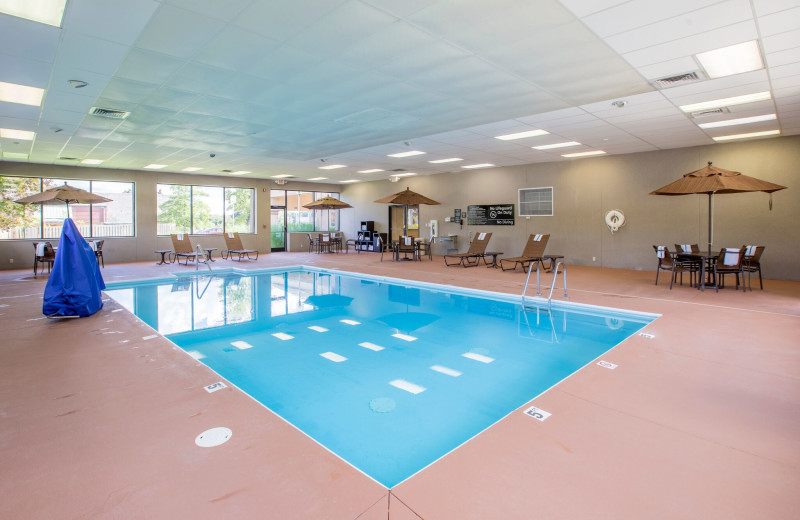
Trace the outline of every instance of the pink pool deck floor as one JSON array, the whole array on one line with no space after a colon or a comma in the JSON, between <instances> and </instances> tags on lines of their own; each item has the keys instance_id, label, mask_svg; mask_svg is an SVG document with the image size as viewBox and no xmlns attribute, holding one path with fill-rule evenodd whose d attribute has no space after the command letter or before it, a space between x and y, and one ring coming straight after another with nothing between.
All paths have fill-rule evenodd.
<instances>
[{"instance_id":1,"label":"pink pool deck floor","mask_svg":"<svg viewBox=\"0 0 800 520\"><path fill-rule=\"evenodd\" d=\"M221 379L110 299L95 316L70 320L45 320L40 311L47 274L34 277L30 269L0 272L0 518L19 519L325 519L342 520L587 519L797 519L800 501L800 282L765 280L765 290L704 292L685 286L654 285L655 272L568 266L569 301L661 314L642 331L652 337L635 335L601 357L617 366L614 370L592 363L401 484L387 490L233 387L209 394L204 387ZM214 266L248 269L304 265L519 294L525 274L486 268L445 267L440 256L418 262L394 262L375 253L345 254L272 253L250 262L217 261ZM196 268L140 262L106 265L102 272L107 282L159 277ZM218 425L232 429L230 441L213 449L197 447L194 437ZM553 414L542 422L522 413L530 405Z\"/></svg>"}]
</instances>

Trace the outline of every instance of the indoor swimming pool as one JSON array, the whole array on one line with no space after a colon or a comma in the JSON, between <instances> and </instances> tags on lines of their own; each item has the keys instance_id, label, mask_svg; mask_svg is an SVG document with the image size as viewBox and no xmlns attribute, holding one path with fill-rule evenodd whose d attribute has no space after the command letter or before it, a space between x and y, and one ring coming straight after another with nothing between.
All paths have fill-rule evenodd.
<instances>
[{"instance_id":1,"label":"indoor swimming pool","mask_svg":"<svg viewBox=\"0 0 800 520\"><path fill-rule=\"evenodd\" d=\"M212 276L184 275L165 280L110 284L105 292L196 359L365 474L391 488L454 449L597 358L655 319L656 315L558 303L522 308L516 296L316 269L296 268Z\"/></svg>"}]
</instances>

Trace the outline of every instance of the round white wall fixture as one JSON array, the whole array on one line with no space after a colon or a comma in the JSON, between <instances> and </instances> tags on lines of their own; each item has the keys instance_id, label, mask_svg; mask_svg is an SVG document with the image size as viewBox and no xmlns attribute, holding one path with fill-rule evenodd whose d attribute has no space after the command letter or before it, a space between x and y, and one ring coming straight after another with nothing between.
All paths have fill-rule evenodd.
<instances>
[{"instance_id":1,"label":"round white wall fixture","mask_svg":"<svg viewBox=\"0 0 800 520\"><path fill-rule=\"evenodd\" d=\"M229 428L223 427L216 427L205 431L196 437L195 442L197 446L204 447L214 447L225 443L231 438L232 432Z\"/></svg>"},{"instance_id":2,"label":"round white wall fixture","mask_svg":"<svg viewBox=\"0 0 800 520\"><path fill-rule=\"evenodd\" d=\"M606 213L605 220L606 225L608 226L612 234L617 231L623 226L625 225L626 221L625 217L622 211L615 209L616 210L611 210Z\"/></svg>"}]
</instances>

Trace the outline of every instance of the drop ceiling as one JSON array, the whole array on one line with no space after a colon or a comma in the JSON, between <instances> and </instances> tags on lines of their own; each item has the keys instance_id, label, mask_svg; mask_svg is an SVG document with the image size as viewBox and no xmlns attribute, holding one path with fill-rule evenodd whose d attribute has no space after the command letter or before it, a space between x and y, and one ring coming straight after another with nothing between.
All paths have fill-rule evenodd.
<instances>
[{"instance_id":1,"label":"drop ceiling","mask_svg":"<svg viewBox=\"0 0 800 520\"><path fill-rule=\"evenodd\" d=\"M4 161L77 165L84 159L102 160L99 167L139 170L152 163L165 165L162 171L180 172L193 166L199 175L245 170L254 179L291 174L290 181L326 177L325 182L381 179L399 171L426 175L459 170L477 162L501 166L571 160L561 154L600 150L617 154L713 144L716 136L778 129L781 135L800 134L800 0L630 0L456 0L68 0L61 28L0 14L0 81L46 89L41 107L0 102L0 128L35 131L34 140L0 138ZM694 55L751 40L757 41L765 68L709 80ZM772 99L693 116L680 110L681 105L767 91ZM778 119L731 127L700 129L699 123L774 114ZM662 88L654 80L696 72L700 79ZM550 134L509 141L497 140L495 136L538 129ZM88 114L93 107L130 112L124 120ZM541 150L532 147L568 141L581 145ZM423 155L393 159L389 154L415 150ZM337 169L320 170L320 166L343 164ZM429 162L448 158L463 159L447 163ZM70 80L88 83L75 89Z\"/></svg>"}]
</instances>

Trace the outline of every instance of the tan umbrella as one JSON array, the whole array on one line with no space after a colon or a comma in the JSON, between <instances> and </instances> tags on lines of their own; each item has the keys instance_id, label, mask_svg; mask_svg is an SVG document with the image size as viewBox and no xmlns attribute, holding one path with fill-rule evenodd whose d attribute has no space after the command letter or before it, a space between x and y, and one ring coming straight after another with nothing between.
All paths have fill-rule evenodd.
<instances>
[{"instance_id":1,"label":"tan umbrella","mask_svg":"<svg viewBox=\"0 0 800 520\"><path fill-rule=\"evenodd\" d=\"M410 190L410 187L405 190L377 200L374 202L382 203L386 203L402 205L417 205L421 204L432 205L439 205L440 203L436 201Z\"/></svg>"},{"instance_id":2,"label":"tan umbrella","mask_svg":"<svg viewBox=\"0 0 800 520\"><path fill-rule=\"evenodd\" d=\"M409 205L417 205L421 204L432 205L439 205L440 203L413 191L407 188L405 190L383 198L373 201L379 203L384 203L400 205L404 205L404 215L407 215ZM407 223L404 216L404 234L408 235Z\"/></svg>"},{"instance_id":3,"label":"tan umbrella","mask_svg":"<svg viewBox=\"0 0 800 520\"><path fill-rule=\"evenodd\" d=\"M337 209L353 208L352 206L345 202L329 196L326 196L302 206L305 208L312 209L328 210ZM330 227L330 213L328 213L328 230Z\"/></svg>"},{"instance_id":4,"label":"tan umbrella","mask_svg":"<svg viewBox=\"0 0 800 520\"><path fill-rule=\"evenodd\" d=\"M67 215L69 215L69 204L87 204L109 202L113 200L102 196L94 194L85 190L64 184L20 199L15 200L16 203L25 204L33 204L50 205L66 203L67 207Z\"/></svg>"},{"instance_id":5,"label":"tan umbrella","mask_svg":"<svg viewBox=\"0 0 800 520\"><path fill-rule=\"evenodd\" d=\"M720 194L761 191L771 193L787 188L783 186L744 175L739 172L731 171L712 166L710 161L707 166L698 170L686 174L680 179L650 193L654 195L661 195L674 196L690 194L708 194L708 204L709 212L708 221L709 225L708 236L708 253L711 254L711 247L713 240L713 196L716 192ZM772 207L772 200L770 195L770 210Z\"/></svg>"}]
</instances>

